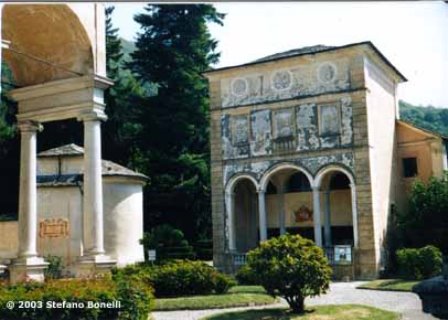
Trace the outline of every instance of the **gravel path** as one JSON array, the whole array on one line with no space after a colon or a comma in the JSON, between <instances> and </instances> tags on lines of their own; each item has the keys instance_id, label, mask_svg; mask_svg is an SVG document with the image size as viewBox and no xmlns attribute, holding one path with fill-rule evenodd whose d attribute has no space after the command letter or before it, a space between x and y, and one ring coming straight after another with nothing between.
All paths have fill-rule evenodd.
<instances>
[{"instance_id":1,"label":"gravel path","mask_svg":"<svg viewBox=\"0 0 448 320\"><path fill-rule=\"evenodd\" d=\"M417 295L411 293L378 291L357 289L355 288L364 282L350 282L344 283L332 283L330 287L330 292L325 295L319 297L306 300L306 305L345 304L361 304L401 313L403 320L432 320L437 318L424 314L421 310L421 302ZM225 309L203 310L184 311L156 312L152 313L155 320L197 320L203 317L223 312L249 309L268 308L286 306L286 303L278 303L280 304L258 307L233 308Z\"/></svg>"}]
</instances>

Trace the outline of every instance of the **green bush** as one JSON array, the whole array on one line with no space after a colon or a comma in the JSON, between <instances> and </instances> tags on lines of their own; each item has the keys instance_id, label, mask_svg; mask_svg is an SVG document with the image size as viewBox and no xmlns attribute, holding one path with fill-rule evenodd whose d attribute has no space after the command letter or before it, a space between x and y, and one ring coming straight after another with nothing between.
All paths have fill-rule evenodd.
<instances>
[{"instance_id":1,"label":"green bush","mask_svg":"<svg viewBox=\"0 0 448 320\"><path fill-rule=\"evenodd\" d=\"M52 256L50 255L45 257L45 261L49 263L47 267L44 272L45 278L46 279L58 279L62 278L62 274L63 266L62 258L57 256Z\"/></svg>"},{"instance_id":2,"label":"green bush","mask_svg":"<svg viewBox=\"0 0 448 320\"><path fill-rule=\"evenodd\" d=\"M240 267L235 276L236 279L240 285L258 285L256 277L253 274L248 266L249 265L244 265Z\"/></svg>"},{"instance_id":3,"label":"green bush","mask_svg":"<svg viewBox=\"0 0 448 320\"><path fill-rule=\"evenodd\" d=\"M161 225L154 228L152 228L150 233L145 233L141 243L144 245L145 251L150 250L156 250L157 257L157 261L160 261L172 259L193 259L197 257L192 246L189 245L188 241L184 239L184 235L182 231L169 225Z\"/></svg>"},{"instance_id":4,"label":"green bush","mask_svg":"<svg viewBox=\"0 0 448 320\"><path fill-rule=\"evenodd\" d=\"M322 249L317 246L310 240L303 238L299 235L289 235L285 235L262 242L259 247L249 252L247 265L256 281L260 283L268 293L273 296L282 296L288 303L294 313L304 313L304 298L309 297L316 296L326 292L329 287L332 271Z\"/></svg>"},{"instance_id":5,"label":"green bush","mask_svg":"<svg viewBox=\"0 0 448 320\"><path fill-rule=\"evenodd\" d=\"M219 272L212 267L200 261L180 260L172 260L159 265L152 266L147 264L142 264L113 270L113 278L133 279L135 281L146 283L154 288L156 297L160 298L164 297L187 296L195 295L210 294L214 292L219 294L227 292L236 283L233 279Z\"/></svg>"},{"instance_id":6,"label":"green bush","mask_svg":"<svg viewBox=\"0 0 448 320\"><path fill-rule=\"evenodd\" d=\"M227 275L220 273L217 272L214 276L214 290L216 294L223 294L228 292L230 288L236 285L237 284L235 280L231 277Z\"/></svg>"},{"instance_id":7,"label":"green bush","mask_svg":"<svg viewBox=\"0 0 448 320\"><path fill-rule=\"evenodd\" d=\"M72 279L70 280L50 280L44 283L31 282L0 288L0 319L4 320L23 319L44 320L48 319L69 320L87 319L97 320L101 319L140 320L147 320L152 300L152 292L143 287L138 283L120 280L114 281L110 279L92 280ZM114 308L89 307L89 303L113 303L120 300L121 305L116 304ZM27 301L36 304L19 308L20 301ZM6 306L7 301L15 301L15 308L9 310ZM65 307L55 307L58 303L62 304L65 300Z\"/></svg>"},{"instance_id":8,"label":"green bush","mask_svg":"<svg viewBox=\"0 0 448 320\"><path fill-rule=\"evenodd\" d=\"M442 270L443 260L441 251L435 247L430 245L419 249L411 248L399 249L396 254L397 258L399 272L402 277L406 279L420 280L432 277L440 274Z\"/></svg>"}]
</instances>

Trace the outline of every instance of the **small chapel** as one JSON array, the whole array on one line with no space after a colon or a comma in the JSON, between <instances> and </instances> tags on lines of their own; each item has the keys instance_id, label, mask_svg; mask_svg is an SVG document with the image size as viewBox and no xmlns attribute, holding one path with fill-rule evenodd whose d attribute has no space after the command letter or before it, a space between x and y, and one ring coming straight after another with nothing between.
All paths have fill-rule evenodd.
<instances>
[{"instance_id":1,"label":"small chapel","mask_svg":"<svg viewBox=\"0 0 448 320\"><path fill-rule=\"evenodd\" d=\"M416 178L426 181L432 176L441 176L447 167L446 138L400 120L397 95L398 84L408 81L370 41L339 46L317 45L274 54L245 64L211 70L205 73L210 87L212 200L214 253L214 264L226 272L234 272L245 263L246 253L257 246L259 242L285 233L301 235L310 239L323 248L333 268L335 279L366 279L378 277L385 265L388 228L393 212L406 210L407 197L412 183Z\"/></svg>"}]
</instances>

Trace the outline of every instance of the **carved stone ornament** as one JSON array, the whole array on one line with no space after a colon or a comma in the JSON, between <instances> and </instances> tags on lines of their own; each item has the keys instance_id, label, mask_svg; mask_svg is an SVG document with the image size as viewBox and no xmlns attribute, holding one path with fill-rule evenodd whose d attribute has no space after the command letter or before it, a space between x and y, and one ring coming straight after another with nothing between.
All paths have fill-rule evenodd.
<instances>
[{"instance_id":1,"label":"carved stone ornament","mask_svg":"<svg viewBox=\"0 0 448 320\"><path fill-rule=\"evenodd\" d=\"M48 238L67 237L69 234L69 224L68 220L59 218L58 219L54 218L50 219L47 219L41 220L40 225L39 236L42 238Z\"/></svg>"},{"instance_id":2,"label":"carved stone ornament","mask_svg":"<svg viewBox=\"0 0 448 320\"><path fill-rule=\"evenodd\" d=\"M231 88L232 88L232 92L234 95L239 97L246 96L248 92L248 85L247 80L246 80L242 78L238 78L233 80Z\"/></svg>"},{"instance_id":3,"label":"carved stone ornament","mask_svg":"<svg viewBox=\"0 0 448 320\"><path fill-rule=\"evenodd\" d=\"M275 90L284 90L290 88L292 83L292 77L290 72L288 71L278 71L273 75L272 80L272 85Z\"/></svg>"},{"instance_id":4,"label":"carved stone ornament","mask_svg":"<svg viewBox=\"0 0 448 320\"><path fill-rule=\"evenodd\" d=\"M312 221L313 219L313 212L307 206L303 205L300 208L294 212L295 220L295 222L303 222Z\"/></svg>"},{"instance_id":5,"label":"carved stone ornament","mask_svg":"<svg viewBox=\"0 0 448 320\"><path fill-rule=\"evenodd\" d=\"M321 82L325 83L329 83L333 82L336 78L336 66L330 63L323 63L318 69L318 77Z\"/></svg>"}]
</instances>

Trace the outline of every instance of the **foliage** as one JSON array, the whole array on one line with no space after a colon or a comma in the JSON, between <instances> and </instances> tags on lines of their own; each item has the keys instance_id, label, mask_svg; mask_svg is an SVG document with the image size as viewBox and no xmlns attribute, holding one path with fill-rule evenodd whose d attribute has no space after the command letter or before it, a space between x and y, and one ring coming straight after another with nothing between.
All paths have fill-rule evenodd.
<instances>
[{"instance_id":1,"label":"foliage","mask_svg":"<svg viewBox=\"0 0 448 320\"><path fill-rule=\"evenodd\" d=\"M332 271L322 250L310 240L303 238L299 235L291 235L287 234L279 237L270 239L261 243L260 246L248 253L248 260L247 264L258 283L262 285L268 293L273 296L282 296L288 303L294 313L304 313L304 298L309 297L316 296L326 292L329 287Z\"/></svg>"},{"instance_id":2,"label":"foliage","mask_svg":"<svg viewBox=\"0 0 448 320\"><path fill-rule=\"evenodd\" d=\"M427 184L417 180L413 185L410 196L408 213L399 215L397 223L399 229L403 235L403 245L409 247L419 247L431 244L441 249L444 253L448 254L448 174L445 172L445 176L441 178L432 177Z\"/></svg>"},{"instance_id":3,"label":"foliage","mask_svg":"<svg viewBox=\"0 0 448 320\"><path fill-rule=\"evenodd\" d=\"M397 291L412 292L412 287L420 282L413 280L391 279L379 279L364 283L356 288L363 289L367 289L385 291Z\"/></svg>"},{"instance_id":4,"label":"foliage","mask_svg":"<svg viewBox=\"0 0 448 320\"><path fill-rule=\"evenodd\" d=\"M444 108L437 108L433 106L416 106L409 103L403 101L399 101L400 113L400 118L404 120L408 121L419 127L436 132L442 135L448 136L448 109Z\"/></svg>"},{"instance_id":5,"label":"foliage","mask_svg":"<svg viewBox=\"0 0 448 320\"><path fill-rule=\"evenodd\" d=\"M45 261L49 264L45 270L44 272L45 278L46 279L58 279L62 278L63 262L62 258L58 256L52 256L50 255L45 257Z\"/></svg>"},{"instance_id":6,"label":"foliage","mask_svg":"<svg viewBox=\"0 0 448 320\"><path fill-rule=\"evenodd\" d=\"M242 265L236 273L235 277L239 284L242 285L257 285L257 280L255 276L248 265Z\"/></svg>"},{"instance_id":7,"label":"foliage","mask_svg":"<svg viewBox=\"0 0 448 320\"><path fill-rule=\"evenodd\" d=\"M169 259L191 259L195 258L195 254L193 251L193 247L189 245L187 240L184 239L184 235L181 230L173 228L172 226L165 224L152 228L150 233L145 233L143 239L141 241L145 248L145 252L149 249L156 249L157 261L161 261Z\"/></svg>"},{"instance_id":8,"label":"foliage","mask_svg":"<svg viewBox=\"0 0 448 320\"><path fill-rule=\"evenodd\" d=\"M142 172L149 176L151 183L145 190L145 213L149 218L145 225L172 224L186 232L186 237L191 239L205 235L211 238L210 201L208 110L208 88L206 80L200 74L217 62L219 55L216 51L217 42L213 40L207 28L207 23L215 23L222 24L223 15L219 14L211 5L196 4L184 5L157 5L147 4L144 13L136 15L135 19L140 25L142 32L137 36L136 49L131 55L130 67L142 85L155 84L158 90L153 94L138 98L136 104L140 106L140 115L137 122L141 129L136 138L138 145L134 162Z\"/></svg>"},{"instance_id":9,"label":"foliage","mask_svg":"<svg viewBox=\"0 0 448 320\"><path fill-rule=\"evenodd\" d=\"M132 279L135 281L145 283L154 288L156 297L167 297L197 295L201 295L214 293L226 293L235 283L231 278L222 274L212 267L200 261L178 260L173 260L160 265L154 265L142 264L133 266L129 266L122 269L115 269L113 272L114 279Z\"/></svg>"},{"instance_id":10,"label":"foliage","mask_svg":"<svg viewBox=\"0 0 448 320\"><path fill-rule=\"evenodd\" d=\"M397 260L400 274L406 279L420 280L432 277L441 274L443 262L442 254L439 249L430 245L419 249L409 248L401 249L397 251Z\"/></svg>"},{"instance_id":11,"label":"foliage","mask_svg":"<svg viewBox=\"0 0 448 320\"><path fill-rule=\"evenodd\" d=\"M152 292L141 287L138 283L129 283L107 279L95 280L79 279L75 280L51 280L42 284L31 282L0 288L0 318L5 320L20 319L34 319L38 320L55 319L63 320L74 319L99 319L146 320L152 304ZM87 308L89 301L96 303L103 303L121 301L121 308ZM35 307L19 308L19 301L42 303L42 307ZM78 307L55 308L54 303L75 303ZM14 301L16 307L11 310L6 307L7 301Z\"/></svg>"}]
</instances>

